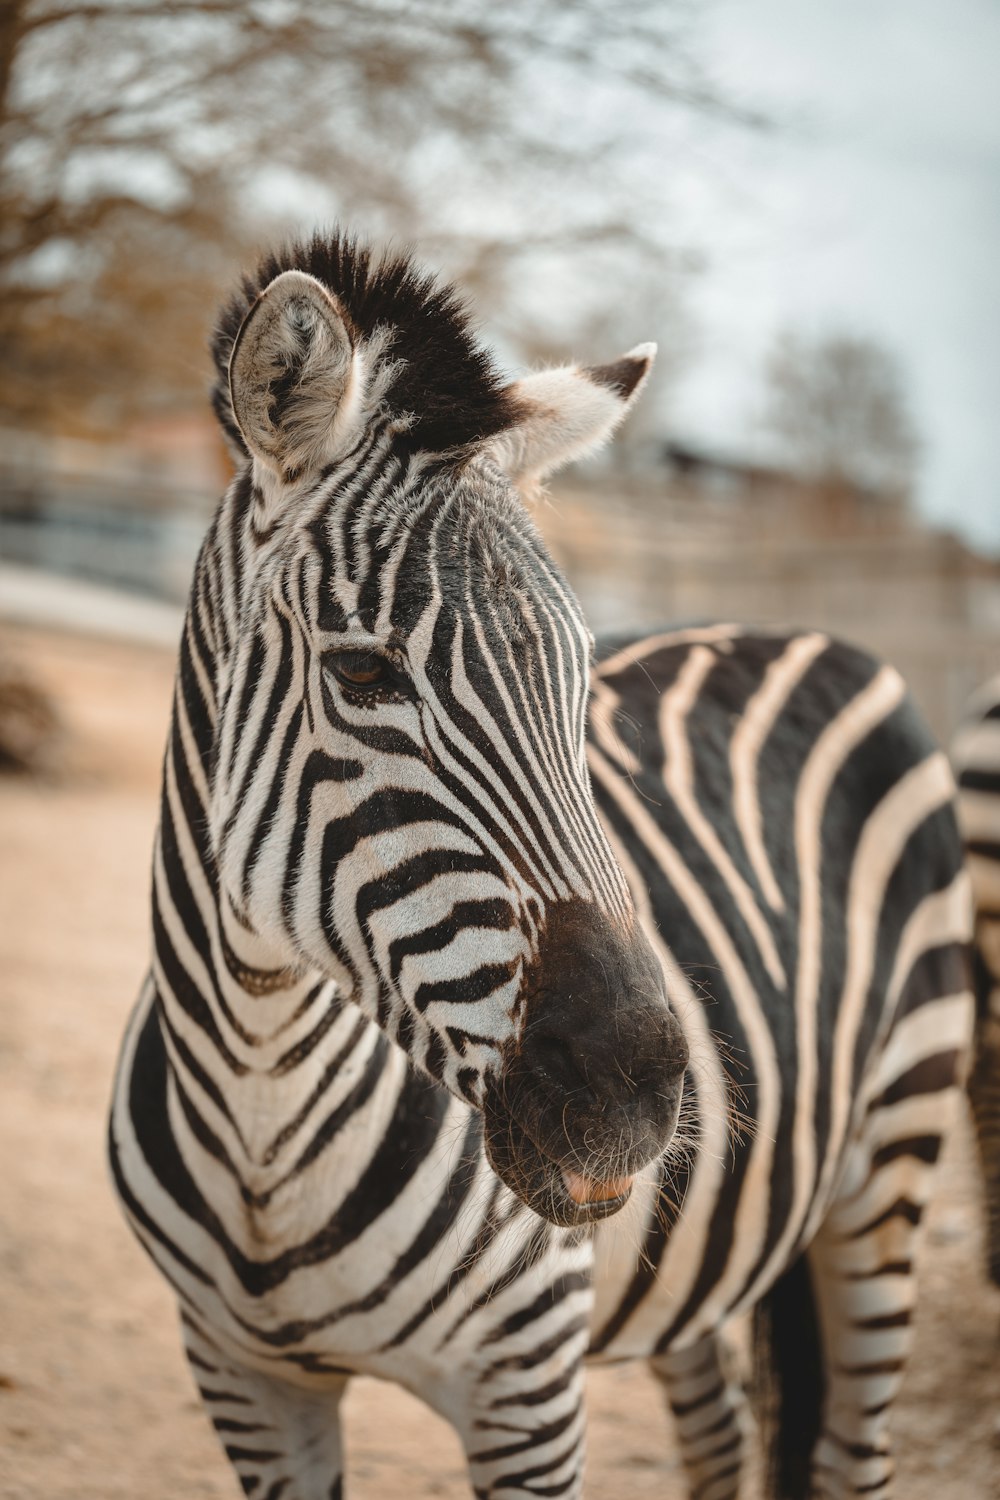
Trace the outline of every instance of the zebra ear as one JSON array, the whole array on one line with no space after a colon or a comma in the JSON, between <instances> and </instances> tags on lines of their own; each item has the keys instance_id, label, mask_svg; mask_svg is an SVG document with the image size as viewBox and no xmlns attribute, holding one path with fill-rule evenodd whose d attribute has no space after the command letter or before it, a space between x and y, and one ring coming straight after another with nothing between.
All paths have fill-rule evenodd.
<instances>
[{"instance_id":1,"label":"zebra ear","mask_svg":"<svg viewBox=\"0 0 1000 1500\"><path fill-rule=\"evenodd\" d=\"M525 413L521 421L492 439L487 452L517 484L532 484L571 462L595 451L607 441L636 400L646 380L655 357L656 344L641 343L615 362L597 366L570 366L543 371L520 379L508 392Z\"/></svg>"},{"instance_id":2,"label":"zebra ear","mask_svg":"<svg viewBox=\"0 0 1000 1500\"><path fill-rule=\"evenodd\" d=\"M328 461L340 446L359 405L361 380L353 333L336 298L317 279L301 271L288 270L270 282L246 316L234 343L229 363L229 383L233 412L252 455L288 482Z\"/></svg>"}]
</instances>

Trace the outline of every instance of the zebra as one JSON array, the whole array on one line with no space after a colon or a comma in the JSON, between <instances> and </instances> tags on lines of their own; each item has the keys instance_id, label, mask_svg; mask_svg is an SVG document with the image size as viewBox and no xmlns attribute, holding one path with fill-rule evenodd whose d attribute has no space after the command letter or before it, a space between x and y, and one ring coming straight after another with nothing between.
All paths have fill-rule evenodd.
<instances>
[{"instance_id":1,"label":"zebra","mask_svg":"<svg viewBox=\"0 0 1000 1500\"><path fill-rule=\"evenodd\" d=\"M888 1496L893 1472L887 1425L909 1346L917 1233L973 1023L966 953L972 917L949 771L892 669L821 633L702 625L593 641L571 589L548 554L524 501L559 467L604 443L640 394L655 348L642 344L609 364L543 370L506 383L474 336L459 296L410 260L333 233L284 248L247 274L217 322L215 407L238 464L199 554L182 635L153 864L152 965L123 1038L108 1127L112 1178L131 1228L175 1292L192 1375L245 1493L259 1500L340 1500L344 1490L339 1402L357 1372L400 1382L455 1425L478 1500L583 1494L584 1360L649 1360L672 1411L693 1497L737 1496L751 1428L724 1342L729 1321L754 1309L756 1348L769 1371L773 1493Z\"/></svg>"},{"instance_id":2,"label":"zebra","mask_svg":"<svg viewBox=\"0 0 1000 1500\"><path fill-rule=\"evenodd\" d=\"M967 1082L979 1149L985 1191L987 1263L991 1280L1000 1288L1000 676L986 683L973 699L952 744L952 758L957 775L959 819L966 845L975 909L974 978L976 1016L973 1062Z\"/></svg>"}]
</instances>

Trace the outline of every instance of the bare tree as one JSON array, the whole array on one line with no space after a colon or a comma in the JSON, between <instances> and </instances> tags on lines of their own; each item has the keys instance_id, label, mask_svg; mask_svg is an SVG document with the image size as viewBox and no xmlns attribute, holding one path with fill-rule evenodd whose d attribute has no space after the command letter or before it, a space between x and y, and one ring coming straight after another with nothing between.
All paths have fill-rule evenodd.
<instances>
[{"instance_id":1,"label":"bare tree","mask_svg":"<svg viewBox=\"0 0 1000 1500\"><path fill-rule=\"evenodd\" d=\"M725 110L692 61L689 0L638 0L626 9L588 0L542 8L525 0L246 0L0 0L0 384L0 405L22 416L92 406L98 388L107 415L127 407L144 377L165 395L190 382L204 326L224 270L266 220L350 218L372 234L415 239L471 284L488 311L512 306L506 331L517 352L546 350L546 322L516 294L526 255L588 255L647 267L660 258L665 287L671 262L662 244L636 228L658 217L621 163L626 100L648 109Z\"/></svg>"},{"instance_id":2,"label":"bare tree","mask_svg":"<svg viewBox=\"0 0 1000 1500\"><path fill-rule=\"evenodd\" d=\"M811 339L788 333L779 339L768 362L767 377L769 403L768 421L799 473L825 488L866 494L896 503L905 498L911 485L919 449L898 366L889 352L871 339L839 335Z\"/></svg>"}]
</instances>

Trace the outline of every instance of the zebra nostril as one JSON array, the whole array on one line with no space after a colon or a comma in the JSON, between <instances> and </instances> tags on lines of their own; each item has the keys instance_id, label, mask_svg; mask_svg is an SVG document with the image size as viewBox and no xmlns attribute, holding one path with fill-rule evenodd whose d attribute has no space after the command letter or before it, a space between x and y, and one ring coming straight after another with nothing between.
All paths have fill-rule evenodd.
<instances>
[{"instance_id":1,"label":"zebra nostril","mask_svg":"<svg viewBox=\"0 0 1000 1500\"><path fill-rule=\"evenodd\" d=\"M567 1089L581 1088L586 1082L573 1056L571 1046L565 1039L551 1035L532 1038L528 1060L530 1071L535 1077Z\"/></svg>"}]
</instances>

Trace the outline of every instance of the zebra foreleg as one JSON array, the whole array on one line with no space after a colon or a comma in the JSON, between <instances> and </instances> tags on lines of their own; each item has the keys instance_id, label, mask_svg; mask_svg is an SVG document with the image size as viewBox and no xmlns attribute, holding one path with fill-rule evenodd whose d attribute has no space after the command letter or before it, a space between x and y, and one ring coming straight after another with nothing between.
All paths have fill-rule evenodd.
<instances>
[{"instance_id":1,"label":"zebra foreleg","mask_svg":"<svg viewBox=\"0 0 1000 1500\"><path fill-rule=\"evenodd\" d=\"M239 1478L244 1494L259 1500L343 1500L343 1465L339 1406L348 1380L334 1378L319 1391L309 1391L233 1363L185 1320L184 1332L186 1353L208 1415Z\"/></svg>"},{"instance_id":2,"label":"zebra foreleg","mask_svg":"<svg viewBox=\"0 0 1000 1500\"><path fill-rule=\"evenodd\" d=\"M518 1371L510 1360L499 1382L494 1367L478 1384L464 1420L456 1423L465 1443L475 1500L527 1500L531 1495L576 1500L582 1495L585 1436L584 1379L582 1360L576 1360L571 1367L558 1370L538 1365L529 1354Z\"/></svg>"},{"instance_id":3,"label":"zebra foreleg","mask_svg":"<svg viewBox=\"0 0 1000 1500\"><path fill-rule=\"evenodd\" d=\"M822 1425L813 1460L813 1495L829 1500L864 1494L887 1500L891 1493L894 1468L888 1430L890 1412L899 1390L912 1341L910 1322L914 1295L910 1237L898 1223L897 1233L881 1236L879 1263L847 1271L841 1259L845 1242L831 1232L810 1252L809 1262L818 1286L818 1306L824 1351L825 1398Z\"/></svg>"},{"instance_id":4,"label":"zebra foreleg","mask_svg":"<svg viewBox=\"0 0 1000 1500\"><path fill-rule=\"evenodd\" d=\"M735 1500L739 1493L750 1428L749 1409L728 1348L721 1334L711 1334L689 1347L655 1356L649 1364L664 1388L689 1483L692 1500Z\"/></svg>"},{"instance_id":5,"label":"zebra foreleg","mask_svg":"<svg viewBox=\"0 0 1000 1500\"><path fill-rule=\"evenodd\" d=\"M892 1492L893 1467L888 1424L912 1345L916 1281L913 1268L921 1218L930 1188L930 1173L941 1143L939 1127L945 1101L935 1093L885 1111L880 1124L868 1121L880 1143L857 1148L868 1167L860 1186L833 1206L807 1253L821 1336L824 1394L821 1428L813 1458L811 1495L829 1500L862 1495L887 1500Z\"/></svg>"}]
</instances>

